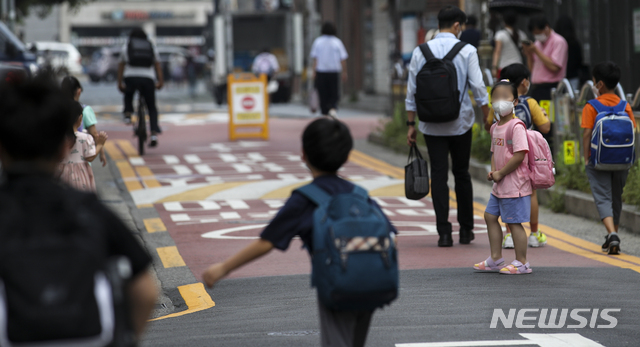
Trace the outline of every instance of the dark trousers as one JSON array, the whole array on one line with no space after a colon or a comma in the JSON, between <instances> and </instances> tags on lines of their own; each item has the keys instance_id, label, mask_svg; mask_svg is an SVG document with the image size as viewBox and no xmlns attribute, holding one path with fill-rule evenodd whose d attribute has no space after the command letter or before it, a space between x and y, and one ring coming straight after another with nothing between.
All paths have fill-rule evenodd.
<instances>
[{"instance_id":1,"label":"dark trousers","mask_svg":"<svg viewBox=\"0 0 640 347\"><path fill-rule=\"evenodd\" d=\"M451 234L452 226L449 220L449 190L448 186L449 154L451 155L452 171L455 178L455 190L458 209L458 214L457 218L461 229L472 230L474 226L473 207L473 190L469 168L472 137L471 129L466 134L455 136L440 136L424 135L428 151L431 168L431 192L437 223L438 234Z\"/></svg>"},{"instance_id":2,"label":"dark trousers","mask_svg":"<svg viewBox=\"0 0 640 347\"><path fill-rule=\"evenodd\" d=\"M549 83L533 84L529 93L532 98L539 102L542 100L551 100L551 89L557 88L559 82L552 82L554 83ZM542 134L547 141L554 156L556 155L554 141L553 126L547 134Z\"/></svg>"},{"instance_id":3,"label":"dark trousers","mask_svg":"<svg viewBox=\"0 0 640 347\"><path fill-rule=\"evenodd\" d=\"M339 81L340 73L336 72L316 72L315 85L318 92L320 107L322 115L328 115L330 109L337 109L339 98Z\"/></svg>"},{"instance_id":4,"label":"dark trousers","mask_svg":"<svg viewBox=\"0 0 640 347\"><path fill-rule=\"evenodd\" d=\"M321 334L321 347L364 347L373 313L373 311L335 311L325 307L318 299Z\"/></svg>"},{"instance_id":5,"label":"dark trousers","mask_svg":"<svg viewBox=\"0 0 640 347\"><path fill-rule=\"evenodd\" d=\"M123 79L126 86L124 97L124 113L134 113L133 103L133 99L136 91L138 91L145 100L150 120L150 128L152 132L161 133L161 130L158 124L158 113L156 105L156 99L155 92L156 90L155 81L149 78L143 77L127 77Z\"/></svg>"}]
</instances>

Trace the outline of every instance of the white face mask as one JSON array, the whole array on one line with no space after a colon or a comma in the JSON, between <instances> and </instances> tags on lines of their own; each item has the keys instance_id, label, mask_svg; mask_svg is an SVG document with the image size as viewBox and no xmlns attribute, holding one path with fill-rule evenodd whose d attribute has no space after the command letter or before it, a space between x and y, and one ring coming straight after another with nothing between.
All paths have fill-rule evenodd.
<instances>
[{"instance_id":1,"label":"white face mask","mask_svg":"<svg viewBox=\"0 0 640 347\"><path fill-rule=\"evenodd\" d=\"M591 87L592 89L592 91L596 98L600 96L600 93L598 88L595 85Z\"/></svg>"},{"instance_id":2,"label":"white face mask","mask_svg":"<svg viewBox=\"0 0 640 347\"><path fill-rule=\"evenodd\" d=\"M526 92L525 90L524 95L528 94L528 92L530 89L531 84L530 81L527 80L527 84L528 83L526 88Z\"/></svg>"},{"instance_id":3,"label":"white face mask","mask_svg":"<svg viewBox=\"0 0 640 347\"><path fill-rule=\"evenodd\" d=\"M460 39L462 32L462 30L460 30L457 34L456 36L458 40L459 39Z\"/></svg>"},{"instance_id":4,"label":"white face mask","mask_svg":"<svg viewBox=\"0 0 640 347\"><path fill-rule=\"evenodd\" d=\"M536 34L538 35L534 35L535 40L542 42L540 43L544 43L546 42L548 38L546 34Z\"/></svg>"},{"instance_id":5,"label":"white face mask","mask_svg":"<svg viewBox=\"0 0 640 347\"><path fill-rule=\"evenodd\" d=\"M514 106L514 101L500 100L492 103L494 109L496 114L496 119L504 117L513 114Z\"/></svg>"}]
</instances>

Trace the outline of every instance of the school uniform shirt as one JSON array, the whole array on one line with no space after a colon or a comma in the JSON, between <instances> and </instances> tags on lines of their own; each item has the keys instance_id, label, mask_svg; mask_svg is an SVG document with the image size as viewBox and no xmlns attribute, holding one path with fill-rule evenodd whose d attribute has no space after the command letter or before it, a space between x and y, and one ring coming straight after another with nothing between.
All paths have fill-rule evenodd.
<instances>
[{"instance_id":1,"label":"school uniform shirt","mask_svg":"<svg viewBox=\"0 0 640 347\"><path fill-rule=\"evenodd\" d=\"M513 156L513 153L522 151L529 152L528 141L526 131L524 126L517 125L513 130L512 138L507 138L508 129L513 126L512 122L517 122L517 119L513 119L501 126L497 123L492 126L491 133L492 138L491 149L495 166L495 170L499 170L503 168ZM506 176L500 181L493 184L492 194L498 198L517 198L527 196L532 194L532 189L528 166L528 158L526 154L524 160L518 168ZM512 152L508 146L508 141L512 141L513 147Z\"/></svg>"},{"instance_id":2,"label":"school uniform shirt","mask_svg":"<svg viewBox=\"0 0 640 347\"><path fill-rule=\"evenodd\" d=\"M475 113L468 91L472 90L477 104L483 106L489 103L488 95L478 60L477 50L471 45L466 44L454 58L453 62L457 70L458 88L462 97L462 103L460 109L459 118L453 121L444 123L433 123L419 122L419 130L426 135L439 136L454 136L466 134L472 127L475 121ZM415 95L416 91L416 77L418 73L427 62L419 47L415 47L410 63L405 104L406 111L416 111ZM429 47L435 57L442 58L460 41L451 33L439 33L434 39L428 42Z\"/></svg>"},{"instance_id":3,"label":"school uniform shirt","mask_svg":"<svg viewBox=\"0 0 640 347\"><path fill-rule=\"evenodd\" d=\"M331 35L322 35L314 40L311 50L310 57L316 59L317 63L315 72L332 73L342 72L342 61L347 59L348 55L343 43L339 38Z\"/></svg>"},{"instance_id":4,"label":"school uniform shirt","mask_svg":"<svg viewBox=\"0 0 640 347\"><path fill-rule=\"evenodd\" d=\"M545 55L549 57L556 65L560 66L560 70L553 72L547 68L539 57L535 53L533 56L533 67L531 73L531 84L554 83L558 82L565 78L567 68L568 54L568 45L566 41L563 37L552 30L549 37L545 43L538 41L535 42L535 46Z\"/></svg>"},{"instance_id":5,"label":"school uniform shirt","mask_svg":"<svg viewBox=\"0 0 640 347\"><path fill-rule=\"evenodd\" d=\"M593 106L587 103L583 109L581 126L582 128L593 129L595 125L595 120L598 113ZM619 104L621 100L617 95L613 94L603 94L596 99L605 106L613 107ZM625 110L631 119L635 127L637 126L633 111L628 102L625 109Z\"/></svg>"},{"instance_id":6,"label":"school uniform shirt","mask_svg":"<svg viewBox=\"0 0 640 347\"><path fill-rule=\"evenodd\" d=\"M156 80L155 64L149 67L137 67L129 66L128 51L127 47L129 42L123 46L120 56L120 62L126 63L123 75L124 78L131 77L140 77L149 78L153 80ZM160 58L156 47L152 41L152 46L155 58L155 62L160 62Z\"/></svg>"},{"instance_id":7,"label":"school uniform shirt","mask_svg":"<svg viewBox=\"0 0 640 347\"><path fill-rule=\"evenodd\" d=\"M313 214L317 206L311 201L301 194L294 191L285 204L275 217L263 231L260 236L264 240L271 242L275 248L284 251L289 247L291 241L295 236L299 236L310 252L313 250L312 233L313 227ZM353 192L354 184L341 178L336 175L324 175L314 179L313 183L332 196L338 194ZM397 230L388 220L390 231L397 234ZM373 200L369 200L373 202L374 207L380 209L378 205Z\"/></svg>"}]
</instances>

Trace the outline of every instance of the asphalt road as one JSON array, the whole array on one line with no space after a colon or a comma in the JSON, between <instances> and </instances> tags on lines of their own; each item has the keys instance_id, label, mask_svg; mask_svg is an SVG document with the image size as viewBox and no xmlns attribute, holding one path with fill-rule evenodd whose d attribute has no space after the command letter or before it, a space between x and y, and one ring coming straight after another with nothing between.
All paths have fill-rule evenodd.
<instances>
[{"instance_id":1,"label":"asphalt road","mask_svg":"<svg viewBox=\"0 0 640 347\"><path fill-rule=\"evenodd\" d=\"M319 342L315 293L309 286L307 255L294 243L287 253L273 252L262 261L249 265L207 292L198 284L201 271L210 263L222 260L257 236L260 228L278 208L294 187L304 183L308 176L299 162L300 133L310 117L301 106L280 106L282 116L271 120L271 138L269 142L253 141L228 142L225 112L202 104L174 103L161 119L164 132L158 148L150 150L142 159L135 153L130 128L119 123L116 105L102 105L99 128L109 131L111 164L105 169L93 165L98 176L107 170L113 177L99 183L103 198L132 219L128 222L140 231L140 237L154 259L154 268L164 295L154 316L161 319L150 323L142 346L317 346ZM637 289L640 279L640 236L621 231L623 257L603 255L598 249L604 231L597 222L541 210L540 221L550 240L546 247L528 250L534 273L527 276L510 276L474 273L470 265L487 257L488 244L481 217L476 220L477 239L469 246L456 245L449 249L435 248L437 238L432 229L432 206L428 198L413 206L402 200L402 169L406 156L366 143L366 135L379 125L379 117L358 112L342 111L356 139L356 153L342 174L369 189L375 197L387 205L386 211L403 232L400 237L401 291L399 300L374 315L367 346L380 346L413 343L417 346L446 346L436 342L449 341L449 346L514 345L549 346L640 346L639 320L640 296ZM567 323L556 329L540 328L538 319L525 320L535 328L490 327L495 308L527 318L539 316L541 309L568 309ZM491 187L474 181L476 213L480 217ZM574 309L586 309L580 315L589 321L584 328L568 328L579 322L571 318ZM618 321L614 328L597 328L610 323L600 314L603 309L621 309L608 313ZM220 236L221 230L235 239L202 237L212 232ZM252 226L248 229L227 231L239 226ZM509 260L513 257L513 250L504 253ZM538 309L527 313L519 309Z\"/></svg>"}]
</instances>

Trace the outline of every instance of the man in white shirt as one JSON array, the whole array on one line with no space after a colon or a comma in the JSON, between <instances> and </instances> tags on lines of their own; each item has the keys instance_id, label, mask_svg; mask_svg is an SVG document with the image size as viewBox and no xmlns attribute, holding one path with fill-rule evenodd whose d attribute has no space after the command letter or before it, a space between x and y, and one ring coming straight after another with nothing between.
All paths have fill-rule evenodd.
<instances>
[{"instance_id":1,"label":"man in white shirt","mask_svg":"<svg viewBox=\"0 0 640 347\"><path fill-rule=\"evenodd\" d=\"M469 165L472 136L472 129L475 119L475 114L468 91L472 90L477 104L481 106L485 120L489 113L488 97L478 60L477 50L467 43L453 59L457 74L458 89L462 98L458 118L449 122L439 123L420 122L419 129L425 136L431 167L431 193L437 220L437 229L440 236L438 247L449 247L453 245L451 224L448 220L449 214L448 161L451 153L452 171L455 177L455 188L458 211L457 219L460 225L460 243L467 244L474 238L472 229L474 225L472 184L469 172ZM441 10L438 15L440 33L432 40L426 43L435 57L442 59L460 41L456 38L462 33L462 27L466 21L466 13L454 6L448 6ZM409 130L407 137L409 146L416 142L417 132L415 128L416 110L416 76L426 63L426 59L418 46L413 52L409 67L406 106Z\"/></svg>"},{"instance_id":2,"label":"man in white shirt","mask_svg":"<svg viewBox=\"0 0 640 347\"><path fill-rule=\"evenodd\" d=\"M269 48L264 48L261 53L256 56L252 65L252 69L253 73L258 74L266 74L269 80L278 72L280 68L276 56L271 53Z\"/></svg>"}]
</instances>

